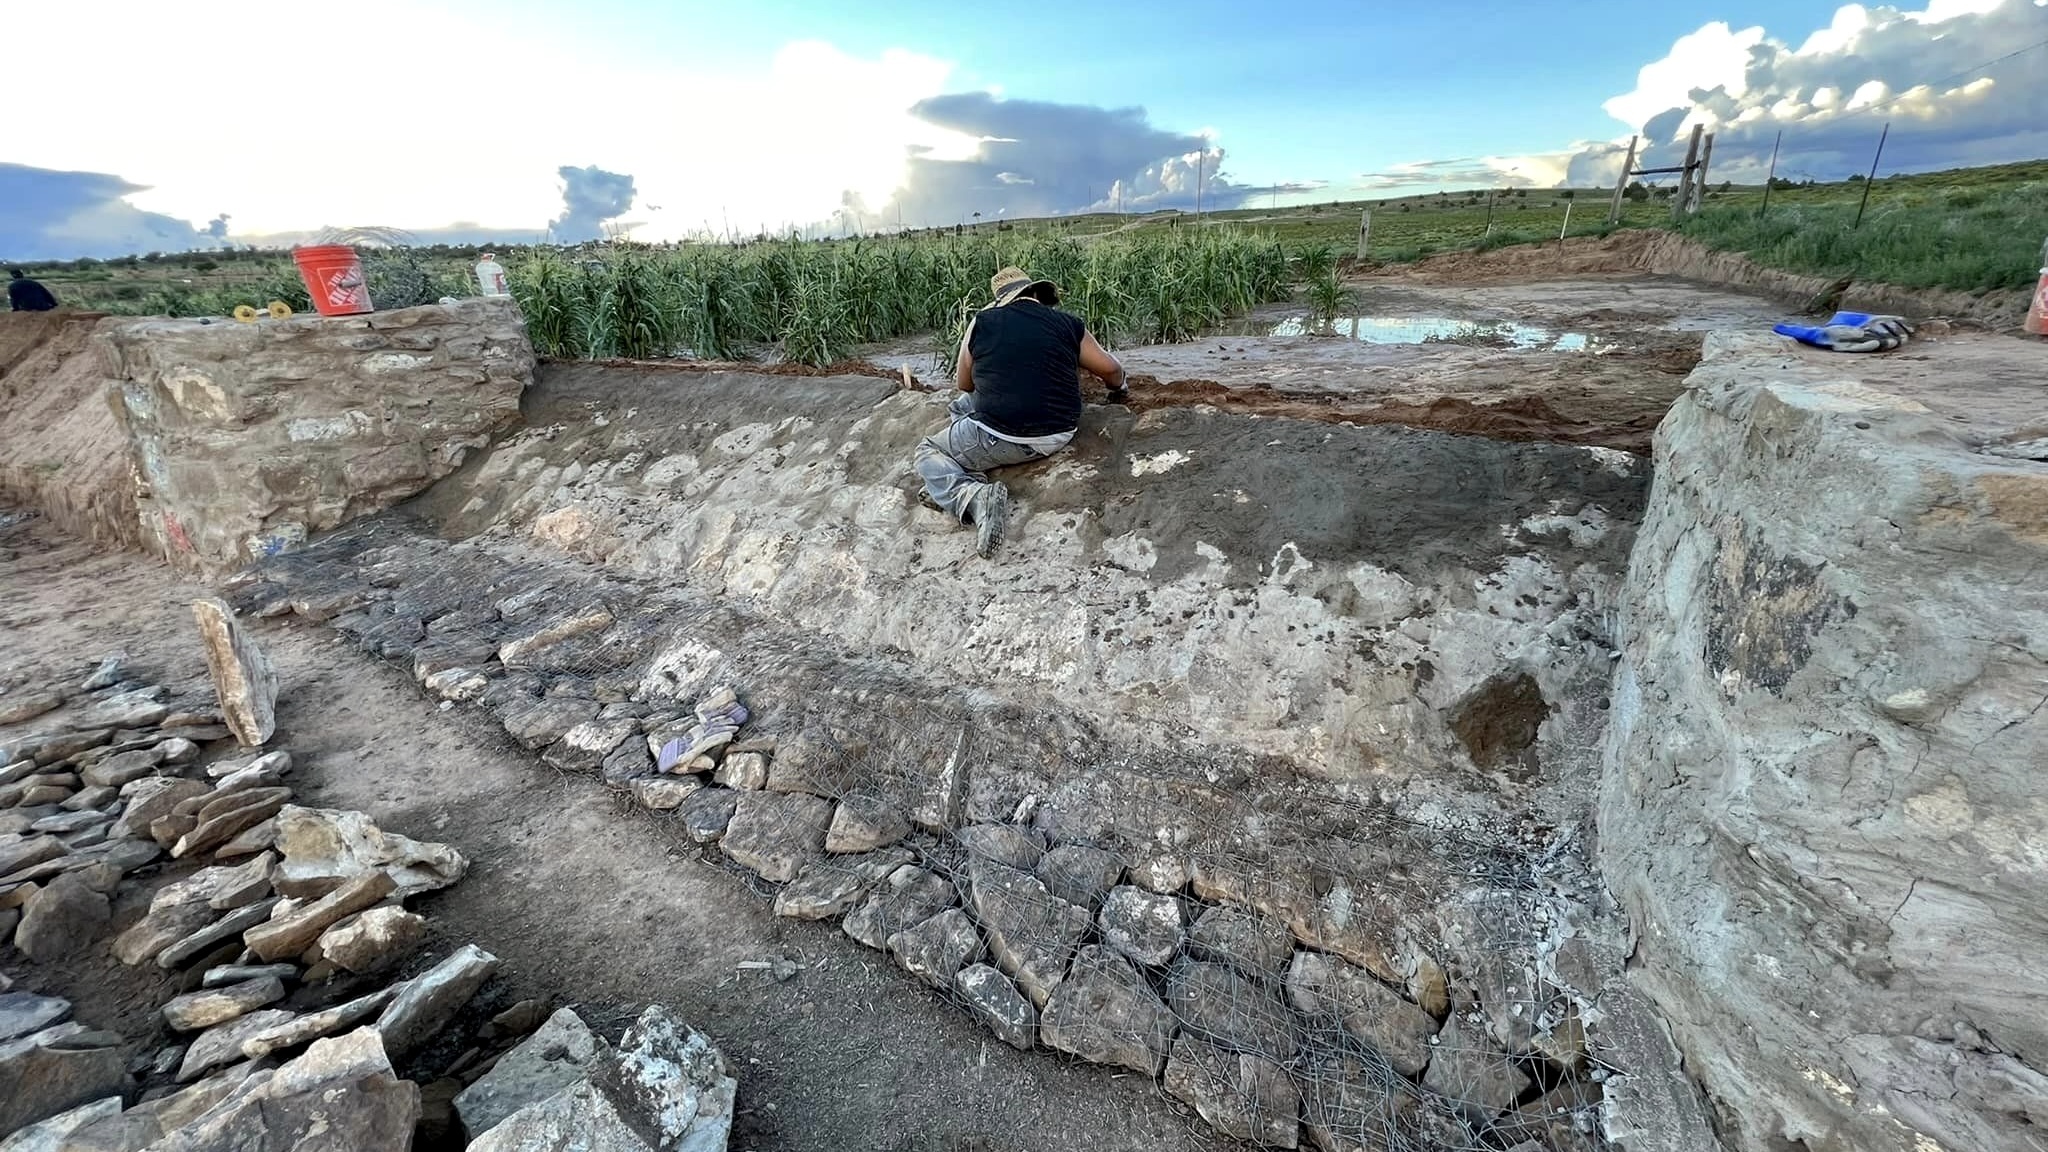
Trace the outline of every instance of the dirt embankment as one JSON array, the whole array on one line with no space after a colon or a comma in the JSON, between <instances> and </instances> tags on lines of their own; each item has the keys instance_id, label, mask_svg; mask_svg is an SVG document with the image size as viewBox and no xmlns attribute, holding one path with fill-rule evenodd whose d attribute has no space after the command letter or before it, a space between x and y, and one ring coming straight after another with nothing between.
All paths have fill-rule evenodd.
<instances>
[{"instance_id":1,"label":"dirt embankment","mask_svg":"<svg viewBox=\"0 0 2048 1152\"><path fill-rule=\"evenodd\" d=\"M1602 238L1574 238L1558 243L1446 254L1409 265L1380 266L1370 276L1440 283L1638 273L1678 277L1757 293L1802 306L1840 282L1839 278L1805 275L1765 267L1739 253L1717 251L1681 235L1661 230L1628 230ZM1997 330L2017 327L2026 312L2028 292L2004 291L1978 295L1942 289L1911 289L1880 283L1851 281L1838 306L1853 310L1972 321Z\"/></svg>"},{"instance_id":2,"label":"dirt embankment","mask_svg":"<svg viewBox=\"0 0 2048 1152\"><path fill-rule=\"evenodd\" d=\"M0 445L0 500L40 510L68 532L106 545L140 547L140 531L132 498L132 481L127 444L104 394L106 376L86 343L103 318L99 313L61 312L0 315Z\"/></svg>"}]
</instances>

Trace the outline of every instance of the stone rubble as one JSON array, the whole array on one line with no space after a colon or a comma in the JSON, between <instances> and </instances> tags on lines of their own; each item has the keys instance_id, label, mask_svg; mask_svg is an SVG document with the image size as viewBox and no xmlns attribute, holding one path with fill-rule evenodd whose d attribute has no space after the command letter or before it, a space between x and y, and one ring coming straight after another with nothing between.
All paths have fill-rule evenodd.
<instances>
[{"instance_id":1,"label":"stone rubble","mask_svg":"<svg viewBox=\"0 0 2048 1152\"><path fill-rule=\"evenodd\" d=\"M257 748L269 741L275 730L275 703L279 688L277 677L271 662L242 627L230 605L220 599L205 599L193 602L193 610L225 723L243 745ZM160 720L168 714L168 708L155 717Z\"/></svg>"}]
</instances>

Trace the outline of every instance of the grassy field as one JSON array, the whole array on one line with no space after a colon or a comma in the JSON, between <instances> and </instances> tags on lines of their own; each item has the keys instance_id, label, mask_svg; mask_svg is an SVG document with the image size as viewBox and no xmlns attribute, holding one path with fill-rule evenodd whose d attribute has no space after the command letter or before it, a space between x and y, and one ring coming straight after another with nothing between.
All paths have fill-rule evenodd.
<instances>
[{"instance_id":1,"label":"grassy field","mask_svg":"<svg viewBox=\"0 0 2048 1152\"><path fill-rule=\"evenodd\" d=\"M1100 331L1121 342L1170 338L1302 283L1309 301L1336 299L1326 257L1356 251L1360 211L1373 211L1370 258L1396 264L1439 253L1605 234L1610 191L1519 189L1190 214L1096 215L1023 221L891 238L731 246L615 246L574 249L499 249L523 300L542 311L543 344L563 354L610 355L670 346L716 351L797 336L793 358L814 362L843 350L857 333L871 339L920 330L957 330L960 302L977 296L998 261L1015 262L1061 281ZM1865 188L1860 181L1792 186L1764 188L1712 184L1701 214L1674 226L1664 190L1642 189L1625 201L1621 227L1672 227L1712 247L1745 253L1764 264L1797 272L1973 292L2027 288L2033 283L2048 228L2048 160L1880 179L1873 184L1860 228L1854 222ZM69 305L130 314L217 315L279 299L302 311L309 304L287 253L231 250L25 265ZM373 300L393 308L473 292L474 248L365 249ZM1219 286L1219 253L1259 287L1249 293ZM871 300L878 284L895 301L880 320Z\"/></svg>"}]
</instances>

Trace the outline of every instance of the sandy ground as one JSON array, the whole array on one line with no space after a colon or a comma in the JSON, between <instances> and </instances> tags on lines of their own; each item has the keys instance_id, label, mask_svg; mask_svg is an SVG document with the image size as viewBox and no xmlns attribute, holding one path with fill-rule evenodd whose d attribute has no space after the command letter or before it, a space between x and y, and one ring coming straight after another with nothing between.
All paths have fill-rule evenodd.
<instances>
[{"instance_id":1,"label":"sandy ground","mask_svg":"<svg viewBox=\"0 0 2048 1152\"><path fill-rule=\"evenodd\" d=\"M617 1030L645 1002L666 1002L714 1038L735 1067L742 1111L731 1148L958 1152L1021 1149L1197 1149L1230 1146L1147 1082L1043 1052L1020 1055L831 926L778 920L743 878L703 859L683 837L590 780L543 768L481 713L439 712L399 669L383 666L319 627L265 626L259 634L283 681L276 746L292 751L300 803L363 809L392 831L456 844L474 863L463 883L419 901L435 931L421 961L473 940L506 962L468 1014L470 1021L531 995L590 1006L592 1023ZM10 640L3 668L8 679L77 680L105 653L125 648L134 674L180 689L203 682L204 669L187 603L204 591L140 556L103 554L35 520L0 527L0 628ZM27 989L74 998L80 1019L140 1039L139 1051L163 1044L152 1009L173 992L170 978L136 974L105 958L60 970L11 968ZM741 960L794 959L803 970L785 984L736 967ZM457 1054L443 1041L404 1070L427 1080ZM128 885L113 930L141 915L149 885Z\"/></svg>"}]
</instances>

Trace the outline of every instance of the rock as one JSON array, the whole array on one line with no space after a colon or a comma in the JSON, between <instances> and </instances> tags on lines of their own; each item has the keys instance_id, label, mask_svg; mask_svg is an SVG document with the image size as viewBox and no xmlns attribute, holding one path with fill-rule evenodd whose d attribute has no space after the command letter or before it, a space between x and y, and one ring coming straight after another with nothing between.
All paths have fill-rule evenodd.
<instances>
[{"instance_id":1,"label":"rock","mask_svg":"<svg viewBox=\"0 0 2048 1152\"><path fill-rule=\"evenodd\" d=\"M971 965L959 972L955 978L956 987L974 1016L1006 1043L1021 1051L1029 1051L1033 1047L1038 1017L1037 1010L998 969L984 963Z\"/></svg>"},{"instance_id":2,"label":"rock","mask_svg":"<svg viewBox=\"0 0 2048 1152\"><path fill-rule=\"evenodd\" d=\"M276 817L248 828L214 850L215 860L226 860L267 851L275 846L277 837Z\"/></svg>"},{"instance_id":3,"label":"rock","mask_svg":"<svg viewBox=\"0 0 2048 1152\"><path fill-rule=\"evenodd\" d=\"M110 920L110 905L105 895L92 889L85 880L73 874L64 874L53 879L25 903L15 937L15 945L28 959L41 963L52 963L72 955L98 939Z\"/></svg>"},{"instance_id":4,"label":"rock","mask_svg":"<svg viewBox=\"0 0 2048 1152\"><path fill-rule=\"evenodd\" d=\"M185 740L197 745L204 745L229 738L233 735L224 724L209 724L177 727L177 738ZM168 721L177 718L175 714L158 727L168 729L173 727Z\"/></svg>"},{"instance_id":5,"label":"rock","mask_svg":"<svg viewBox=\"0 0 2048 1152\"><path fill-rule=\"evenodd\" d=\"M907 864L893 871L861 905L848 914L842 925L846 934L870 948L885 949L890 935L917 927L955 903L956 895L953 886L939 876L920 867Z\"/></svg>"},{"instance_id":6,"label":"rock","mask_svg":"<svg viewBox=\"0 0 2048 1152\"><path fill-rule=\"evenodd\" d=\"M1420 1100L1408 1084L1383 1063L1331 1047L1307 1048L1294 1071L1300 1092L1303 1129L1311 1144L1325 1152L1379 1152L1395 1148L1438 1147L1465 1149L1486 1147L1468 1133L1464 1138L1441 1143L1418 1141L1422 1109Z\"/></svg>"},{"instance_id":7,"label":"rock","mask_svg":"<svg viewBox=\"0 0 2048 1152\"><path fill-rule=\"evenodd\" d=\"M1098 848L1085 845L1062 845L1044 853L1033 872L1054 896L1094 913L1100 908L1103 900L1123 875L1123 865L1115 855Z\"/></svg>"},{"instance_id":8,"label":"rock","mask_svg":"<svg viewBox=\"0 0 2048 1152\"><path fill-rule=\"evenodd\" d=\"M973 824L955 830L953 835L973 858L992 861L1010 868L1029 872L1037 866L1046 851L1037 833L1018 826L1003 824Z\"/></svg>"},{"instance_id":9,"label":"rock","mask_svg":"<svg viewBox=\"0 0 2048 1152\"><path fill-rule=\"evenodd\" d=\"M655 768L653 757L640 742L629 739L616 748L603 759L601 767L601 776L606 785L616 788L628 787L632 780L654 774Z\"/></svg>"},{"instance_id":10,"label":"rock","mask_svg":"<svg viewBox=\"0 0 2048 1152\"><path fill-rule=\"evenodd\" d=\"M38 766L32 757L18 760L0 767L0 788L15 784L29 776L37 774Z\"/></svg>"},{"instance_id":11,"label":"rock","mask_svg":"<svg viewBox=\"0 0 2048 1152\"><path fill-rule=\"evenodd\" d=\"M609 610L598 604L592 604L539 628L504 642L497 651L499 662L508 668L534 667L541 662L539 657L547 650L577 637L605 630L613 625L614 619Z\"/></svg>"},{"instance_id":12,"label":"rock","mask_svg":"<svg viewBox=\"0 0 2048 1152\"><path fill-rule=\"evenodd\" d=\"M62 1113L86 1103L121 1093L125 1077L125 1061L118 1036L94 1031L76 1023L63 1023L0 1044L0 1083L9 1089L0 1093L0 1132L11 1132Z\"/></svg>"},{"instance_id":13,"label":"rock","mask_svg":"<svg viewBox=\"0 0 2048 1152\"><path fill-rule=\"evenodd\" d=\"M167 1025L174 1031L195 1031L215 1026L282 999L286 995L282 982L274 978L263 978L221 988L197 991L179 996L164 1004L161 1011Z\"/></svg>"},{"instance_id":14,"label":"rock","mask_svg":"<svg viewBox=\"0 0 2048 1152\"><path fill-rule=\"evenodd\" d=\"M898 869L910 862L911 854L907 849L892 847L856 856L826 857L804 865L796 879L776 893L772 911L778 916L811 920L835 918L845 913Z\"/></svg>"},{"instance_id":15,"label":"rock","mask_svg":"<svg viewBox=\"0 0 2048 1152\"><path fill-rule=\"evenodd\" d=\"M146 687L100 697L65 719L65 726L74 729L138 729L154 726L169 714L169 708L155 699L162 694L162 689Z\"/></svg>"},{"instance_id":16,"label":"rock","mask_svg":"<svg viewBox=\"0 0 2048 1152\"><path fill-rule=\"evenodd\" d=\"M134 965L155 957L164 949L205 928L218 918L210 901L235 883L235 869L215 867L201 870L182 880L167 885L156 892L146 915L116 938L113 948L116 957L126 964Z\"/></svg>"},{"instance_id":17,"label":"rock","mask_svg":"<svg viewBox=\"0 0 2048 1152\"><path fill-rule=\"evenodd\" d=\"M704 787L702 781L694 776L646 776L631 780L630 789L636 802L649 810L668 811L680 807L691 795Z\"/></svg>"},{"instance_id":18,"label":"rock","mask_svg":"<svg viewBox=\"0 0 2048 1152\"><path fill-rule=\"evenodd\" d=\"M218 797L199 810L194 827L179 838L170 850L174 857L182 858L208 852L249 828L278 814L291 797L290 789L278 787L252 789Z\"/></svg>"},{"instance_id":19,"label":"rock","mask_svg":"<svg viewBox=\"0 0 2048 1152\"><path fill-rule=\"evenodd\" d=\"M121 1115L123 1100L121 1096L113 1095L80 1106L15 1132L12 1136L0 1139L0 1152L70 1152L77 1147L70 1138L81 1129Z\"/></svg>"},{"instance_id":20,"label":"rock","mask_svg":"<svg viewBox=\"0 0 2048 1152\"><path fill-rule=\"evenodd\" d=\"M1155 1078L1161 1071L1175 1026L1172 1015L1128 959L1092 944L1078 950L1071 973L1054 988L1040 1015L1040 1034L1044 1045L1090 1061L1129 1068Z\"/></svg>"},{"instance_id":21,"label":"rock","mask_svg":"<svg viewBox=\"0 0 2048 1152\"><path fill-rule=\"evenodd\" d=\"M8 907L0 910L0 941L10 941L18 927L21 916L20 907Z\"/></svg>"},{"instance_id":22,"label":"rock","mask_svg":"<svg viewBox=\"0 0 2048 1152\"><path fill-rule=\"evenodd\" d=\"M319 938L315 948L325 960L351 972L367 975L388 970L409 956L426 938L427 922L424 917L396 906L382 906L369 909L351 920L330 927Z\"/></svg>"},{"instance_id":23,"label":"rock","mask_svg":"<svg viewBox=\"0 0 2048 1152\"><path fill-rule=\"evenodd\" d=\"M280 894L297 897L324 895L346 881L373 870L383 870L394 883L394 893L403 898L452 885L464 876L469 862L458 850L447 844L417 841L381 829L362 812L286 806L278 812L276 846L282 857L274 881Z\"/></svg>"},{"instance_id":24,"label":"rock","mask_svg":"<svg viewBox=\"0 0 2048 1152\"><path fill-rule=\"evenodd\" d=\"M81 753L105 744L114 736L113 728L101 728L95 730L48 737L37 742L33 756L37 764L47 766L73 757Z\"/></svg>"},{"instance_id":25,"label":"rock","mask_svg":"<svg viewBox=\"0 0 2048 1152\"><path fill-rule=\"evenodd\" d=\"M982 938L966 915L957 908L945 910L915 927L894 933L886 941L888 953L900 966L932 987L943 989L951 987L957 974L982 956L984 948Z\"/></svg>"},{"instance_id":26,"label":"rock","mask_svg":"<svg viewBox=\"0 0 2048 1152\"><path fill-rule=\"evenodd\" d=\"M157 963L161 968L172 969L208 954L222 944L239 938L246 931L267 919L276 903L276 899L264 899L231 911L212 924L168 946L157 955Z\"/></svg>"},{"instance_id":27,"label":"rock","mask_svg":"<svg viewBox=\"0 0 2048 1152\"><path fill-rule=\"evenodd\" d=\"M1185 862L1178 857L1159 855L1153 855L1140 860L1131 866L1129 873L1131 883L1152 892L1163 894L1174 894L1183 891L1189 883L1189 873Z\"/></svg>"},{"instance_id":28,"label":"rock","mask_svg":"<svg viewBox=\"0 0 2048 1152\"><path fill-rule=\"evenodd\" d=\"M1051 895L1035 876L978 856L969 863L970 904L988 935L990 951L998 967L1015 980L1023 992L1042 1008L1052 988L1059 983L1076 948L1093 926L1087 911Z\"/></svg>"},{"instance_id":29,"label":"rock","mask_svg":"<svg viewBox=\"0 0 2048 1152\"><path fill-rule=\"evenodd\" d=\"M344 917L377 904L394 891L395 884L388 872L372 871L357 876L325 896L308 904L282 913L270 921L250 929L243 937L250 950L262 961L273 962L299 955L314 943L326 929Z\"/></svg>"},{"instance_id":30,"label":"rock","mask_svg":"<svg viewBox=\"0 0 2048 1152\"><path fill-rule=\"evenodd\" d=\"M518 1111L472 1141L468 1152L542 1152L572 1148L600 1152L722 1152L727 1147L734 1111L736 1087L717 1048L659 1005L648 1008L622 1039L615 1054L603 1060L599 1073Z\"/></svg>"},{"instance_id":31,"label":"rock","mask_svg":"<svg viewBox=\"0 0 2048 1152\"><path fill-rule=\"evenodd\" d=\"M1149 892L1133 886L1120 886L1110 892L1096 918L1105 945L1138 963L1157 967L1165 965L1178 953L1182 939L1182 911L1177 898Z\"/></svg>"},{"instance_id":32,"label":"rock","mask_svg":"<svg viewBox=\"0 0 2048 1152\"><path fill-rule=\"evenodd\" d=\"M211 989L255 979L274 978L282 980L297 980L299 968L293 964L274 964L270 965L228 965L210 968L203 974L201 987Z\"/></svg>"},{"instance_id":33,"label":"rock","mask_svg":"<svg viewBox=\"0 0 2048 1152\"><path fill-rule=\"evenodd\" d=\"M104 809L113 803L120 795L120 788L109 786L91 786L81 790L65 801L59 806L71 812Z\"/></svg>"},{"instance_id":34,"label":"rock","mask_svg":"<svg viewBox=\"0 0 2048 1152\"><path fill-rule=\"evenodd\" d=\"M72 1007L68 1000L18 991L0 993L0 1042L11 1041L61 1023L71 1015Z\"/></svg>"},{"instance_id":35,"label":"rock","mask_svg":"<svg viewBox=\"0 0 2048 1152\"><path fill-rule=\"evenodd\" d=\"M83 769L79 775L84 783L92 786L120 788L153 774L162 760L162 754L153 747L120 753L97 762Z\"/></svg>"},{"instance_id":36,"label":"rock","mask_svg":"<svg viewBox=\"0 0 2048 1152\"><path fill-rule=\"evenodd\" d=\"M837 805L824 843L827 853L863 853L894 845L906 837L911 829L910 823L900 810L883 802L865 798L848 797Z\"/></svg>"},{"instance_id":37,"label":"rock","mask_svg":"<svg viewBox=\"0 0 2048 1152\"><path fill-rule=\"evenodd\" d=\"M489 677L471 668L456 667L429 674L423 682L425 688L443 700L456 701L467 701L479 699L490 685Z\"/></svg>"},{"instance_id":38,"label":"rock","mask_svg":"<svg viewBox=\"0 0 2048 1152\"><path fill-rule=\"evenodd\" d=\"M532 1036L500 1058L490 1071L455 1098L455 1107L464 1129L473 1135L485 1133L522 1108L539 1103L589 1077L611 1055L610 1046L597 1038L574 1012L566 1008L555 1012Z\"/></svg>"},{"instance_id":39,"label":"rock","mask_svg":"<svg viewBox=\"0 0 2048 1152\"><path fill-rule=\"evenodd\" d=\"M112 827L112 836L123 838L137 838L149 836L152 822L169 814L180 802L208 794L208 786L201 781L170 777L143 777L121 788L127 805Z\"/></svg>"},{"instance_id":40,"label":"rock","mask_svg":"<svg viewBox=\"0 0 2048 1152\"><path fill-rule=\"evenodd\" d=\"M258 757L228 773L217 778L212 790L216 796L278 785L291 766L291 761L288 753L280 751Z\"/></svg>"},{"instance_id":41,"label":"rock","mask_svg":"<svg viewBox=\"0 0 2048 1152\"><path fill-rule=\"evenodd\" d=\"M126 652L118 652L107 656L81 684L81 689L88 692L101 690L113 686L120 681L122 669L126 659Z\"/></svg>"},{"instance_id":42,"label":"rock","mask_svg":"<svg viewBox=\"0 0 2048 1152\"><path fill-rule=\"evenodd\" d=\"M224 1100L151 1146L151 1152L317 1152L323 1151L409 1149L419 1114L418 1088L395 1077L376 1030L363 1028L342 1037L316 1041L304 1054L267 1075L258 1072L240 1083Z\"/></svg>"},{"instance_id":43,"label":"rock","mask_svg":"<svg viewBox=\"0 0 2048 1152\"><path fill-rule=\"evenodd\" d=\"M794 879L804 864L821 855L831 815L830 802L804 793L760 792L736 792L737 807L720 845L727 856L773 882L784 883Z\"/></svg>"},{"instance_id":44,"label":"rock","mask_svg":"<svg viewBox=\"0 0 2048 1152\"><path fill-rule=\"evenodd\" d=\"M1188 932L1189 948L1198 958L1230 964L1252 975L1270 978L1286 969L1293 954L1293 938L1285 927L1245 908L1224 905L1206 908Z\"/></svg>"},{"instance_id":45,"label":"rock","mask_svg":"<svg viewBox=\"0 0 2048 1152\"><path fill-rule=\"evenodd\" d=\"M282 1009L263 1009L250 1012L208 1029L196 1037L186 1050L175 1077L179 1083L188 1083L213 1070L245 1059L242 1046L250 1038L294 1019L295 1013Z\"/></svg>"},{"instance_id":46,"label":"rock","mask_svg":"<svg viewBox=\"0 0 2048 1152\"><path fill-rule=\"evenodd\" d=\"M769 773L768 759L760 753L750 752L737 752L727 754L714 773L715 782L730 788L744 790L759 790L766 787Z\"/></svg>"},{"instance_id":47,"label":"rock","mask_svg":"<svg viewBox=\"0 0 2048 1152\"><path fill-rule=\"evenodd\" d=\"M242 1056L260 1060L274 1052L289 1049L352 1027L384 1009L398 993L403 985L393 985L330 1008L272 1022L268 1026L247 1032L240 1040L239 1047Z\"/></svg>"},{"instance_id":48,"label":"rock","mask_svg":"<svg viewBox=\"0 0 2048 1152\"><path fill-rule=\"evenodd\" d=\"M10 840L0 840L0 876L9 876L26 869L64 855L65 846L53 837L38 834L14 837Z\"/></svg>"},{"instance_id":49,"label":"rock","mask_svg":"<svg viewBox=\"0 0 2048 1152\"><path fill-rule=\"evenodd\" d=\"M32 786L22 793L19 801L20 805L27 807L59 804L71 796L73 791L68 787L55 785Z\"/></svg>"},{"instance_id":50,"label":"rock","mask_svg":"<svg viewBox=\"0 0 2048 1152\"><path fill-rule=\"evenodd\" d=\"M495 1041L506 1037L526 1035L534 1031L552 1015L549 1003L541 999L526 999L492 1017L482 1030L481 1038L487 1041Z\"/></svg>"},{"instance_id":51,"label":"rock","mask_svg":"<svg viewBox=\"0 0 2048 1152\"><path fill-rule=\"evenodd\" d=\"M174 811L156 819L150 824L150 837L167 851L197 826L197 820L195 816Z\"/></svg>"},{"instance_id":52,"label":"rock","mask_svg":"<svg viewBox=\"0 0 2048 1152\"><path fill-rule=\"evenodd\" d=\"M238 741L246 746L260 746L270 740L275 728L274 706L279 685L272 664L242 628L230 607L220 599L201 599L192 604L223 719Z\"/></svg>"},{"instance_id":53,"label":"rock","mask_svg":"<svg viewBox=\"0 0 2048 1152\"><path fill-rule=\"evenodd\" d=\"M538 700L523 699L511 702L499 711L501 720L507 732L528 749L540 749L557 741L570 730L593 717L598 710L598 705L592 701L568 697L545 697Z\"/></svg>"},{"instance_id":54,"label":"rock","mask_svg":"<svg viewBox=\"0 0 2048 1152\"><path fill-rule=\"evenodd\" d=\"M11 694L0 697L0 726L22 723L54 710L64 702L64 697L57 692L42 691L23 694Z\"/></svg>"},{"instance_id":55,"label":"rock","mask_svg":"<svg viewBox=\"0 0 2048 1152\"><path fill-rule=\"evenodd\" d=\"M543 758L546 763L566 771L588 771L597 769L612 752L628 742L639 730L639 721L631 718L601 719L587 720L567 730L557 742L547 748Z\"/></svg>"},{"instance_id":56,"label":"rock","mask_svg":"<svg viewBox=\"0 0 2048 1152\"><path fill-rule=\"evenodd\" d=\"M1398 1071L1407 1076L1419 1075L1431 1060L1431 1038L1438 1032L1435 1019L1360 969L1334 957L1307 951L1295 953L1285 982L1290 1002L1306 1016L1335 1016L1345 1031L1373 1048Z\"/></svg>"},{"instance_id":57,"label":"rock","mask_svg":"<svg viewBox=\"0 0 2048 1152\"><path fill-rule=\"evenodd\" d=\"M272 878L277 858L270 853L265 852L239 865L227 866L212 880L212 890L208 900L209 907L223 911L235 909L260 899L272 892Z\"/></svg>"},{"instance_id":58,"label":"rock","mask_svg":"<svg viewBox=\"0 0 2048 1152\"><path fill-rule=\"evenodd\" d=\"M432 969L406 982L375 1025L391 1051L403 1056L438 1032L472 997L499 964L498 958L472 944L462 947Z\"/></svg>"},{"instance_id":59,"label":"rock","mask_svg":"<svg viewBox=\"0 0 2048 1152\"><path fill-rule=\"evenodd\" d=\"M764 787L773 791L808 794L831 799L851 791L856 781L856 768L868 748L865 739L856 733L834 729L812 729L792 737L781 737L770 763Z\"/></svg>"},{"instance_id":60,"label":"rock","mask_svg":"<svg viewBox=\"0 0 2048 1152\"><path fill-rule=\"evenodd\" d=\"M1174 1040L1164 1071L1165 1092L1193 1106L1203 1119L1227 1136L1263 1146L1290 1149L1298 1147L1300 1102L1297 1089L1282 1066L1256 1054L1232 1052L1184 1035Z\"/></svg>"},{"instance_id":61,"label":"rock","mask_svg":"<svg viewBox=\"0 0 2048 1152\"><path fill-rule=\"evenodd\" d=\"M89 810L63 812L41 819L31 826L31 831L61 836L72 835L107 823L111 820L104 812Z\"/></svg>"},{"instance_id":62,"label":"rock","mask_svg":"<svg viewBox=\"0 0 2048 1152\"><path fill-rule=\"evenodd\" d=\"M1302 1025L1274 990L1227 965L1184 958L1173 965L1166 984L1166 1002L1185 1034L1231 1050L1254 1053L1283 1064L1293 1058L1301 1042Z\"/></svg>"},{"instance_id":63,"label":"rock","mask_svg":"<svg viewBox=\"0 0 2048 1152\"><path fill-rule=\"evenodd\" d=\"M1474 1127L1484 1128L1517 1100L1531 1083L1506 1054L1493 1049L1484 1039L1485 1028L1454 1014L1437 1035L1428 1069L1422 1078L1423 1085L1450 1101Z\"/></svg>"},{"instance_id":64,"label":"rock","mask_svg":"<svg viewBox=\"0 0 2048 1152\"><path fill-rule=\"evenodd\" d=\"M183 1089L149 1099L115 1116L81 1128L63 1147L62 1152L129 1152L151 1148L166 1135L203 1115L250 1077L257 1067L247 1062L238 1064ZM151 1068L152 1077L171 1078L182 1058L183 1048L166 1048Z\"/></svg>"},{"instance_id":65,"label":"rock","mask_svg":"<svg viewBox=\"0 0 2048 1152\"><path fill-rule=\"evenodd\" d=\"M726 788L707 787L692 793L683 803L681 813L686 831L692 841L701 844L716 842L725 834L737 809L738 794Z\"/></svg>"},{"instance_id":66,"label":"rock","mask_svg":"<svg viewBox=\"0 0 2048 1152\"><path fill-rule=\"evenodd\" d=\"M200 750L193 740L183 737L172 737L154 746L152 750L160 757L160 763L172 765L182 765L190 763L198 758Z\"/></svg>"}]
</instances>

